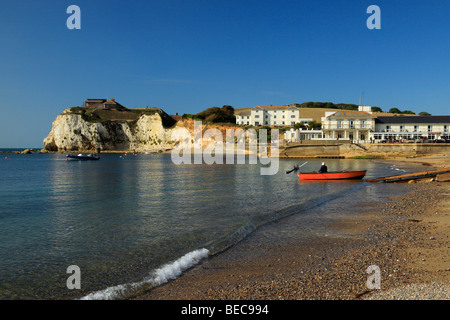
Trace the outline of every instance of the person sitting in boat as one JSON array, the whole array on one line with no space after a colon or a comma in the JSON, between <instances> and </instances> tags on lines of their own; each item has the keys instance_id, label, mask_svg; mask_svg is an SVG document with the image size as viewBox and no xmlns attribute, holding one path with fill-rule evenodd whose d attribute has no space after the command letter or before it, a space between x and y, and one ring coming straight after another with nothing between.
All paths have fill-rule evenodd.
<instances>
[{"instance_id":1,"label":"person sitting in boat","mask_svg":"<svg viewBox=\"0 0 450 320\"><path fill-rule=\"evenodd\" d=\"M321 173L326 173L327 171L327 167L323 161L322 164L318 172Z\"/></svg>"}]
</instances>

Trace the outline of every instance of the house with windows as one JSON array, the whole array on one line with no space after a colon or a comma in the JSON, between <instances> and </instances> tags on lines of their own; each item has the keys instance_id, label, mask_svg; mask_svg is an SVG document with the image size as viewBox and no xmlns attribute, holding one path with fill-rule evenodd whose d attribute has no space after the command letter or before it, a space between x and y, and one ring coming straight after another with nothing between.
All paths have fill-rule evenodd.
<instances>
[{"instance_id":1,"label":"house with windows","mask_svg":"<svg viewBox=\"0 0 450 320\"><path fill-rule=\"evenodd\" d=\"M300 112L299 108L294 107L282 106L257 106L251 109L251 116L254 122L255 126L261 125L276 126L283 126L292 125L299 122L300 116Z\"/></svg>"},{"instance_id":2,"label":"house with windows","mask_svg":"<svg viewBox=\"0 0 450 320\"><path fill-rule=\"evenodd\" d=\"M113 99L108 100L106 99L88 99L83 103L83 107L87 108L100 109L116 109L125 108L125 107Z\"/></svg>"},{"instance_id":3,"label":"house with windows","mask_svg":"<svg viewBox=\"0 0 450 320\"><path fill-rule=\"evenodd\" d=\"M108 100L106 99L88 99L83 103L83 107L88 108L100 109L103 108L103 104Z\"/></svg>"},{"instance_id":4,"label":"house with windows","mask_svg":"<svg viewBox=\"0 0 450 320\"><path fill-rule=\"evenodd\" d=\"M245 111L238 114L236 114L236 124L241 125L252 125L251 120L251 111Z\"/></svg>"},{"instance_id":5,"label":"house with windows","mask_svg":"<svg viewBox=\"0 0 450 320\"><path fill-rule=\"evenodd\" d=\"M365 142L370 140L371 132L375 130L375 121L377 118L372 112L370 106L359 106L358 111L345 110L341 110L334 112L326 112L324 117L322 119L322 124L323 138L330 140L337 140L341 139L346 140L350 140L356 142Z\"/></svg>"},{"instance_id":6,"label":"house with windows","mask_svg":"<svg viewBox=\"0 0 450 320\"><path fill-rule=\"evenodd\" d=\"M118 109L125 108L124 106L119 103L114 100L116 99L111 99L103 103L103 109Z\"/></svg>"},{"instance_id":7,"label":"house with windows","mask_svg":"<svg viewBox=\"0 0 450 320\"><path fill-rule=\"evenodd\" d=\"M291 126L297 123L304 123L306 124L314 119L302 119L300 116L300 108L293 106L257 106L252 108L248 111L241 112L236 115L236 123L240 125L265 126Z\"/></svg>"},{"instance_id":8,"label":"house with windows","mask_svg":"<svg viewBox=\"0 0 450 320\"><path fill-rule=\"evenodd\" d=\"M450 140L450 116L418 116L414 115L378 116L372 112L372 106L358 106L358 110L329 110L324 111L315 109L301 109L292 104L285 106L257 106L243 112L236 114L236 123L241 125L264 126L292 126L297 123L307 124L319 117L322 125L320 130L302 129L291 129L285 132L284 137L285 141L318 140L345 140L357 143L386 141L438 139ZM314 118L302 118L300 114L307 115L313 115L308 111L313 111L321 115Z\"/></svg>"},{"instance_id":9,"label":"house with windows","mask_svg":"<svg viewBox=\"0 0 450 320\"><path fill-rule=\"evenodd\" d=\"M444 139L450 139L450 116L381 116L376 118L375 122L376 128L371 134L373 139L376 141L395 140L422 140L427 139L431 140L443 138Z\"/></svg>"}]
</instances>

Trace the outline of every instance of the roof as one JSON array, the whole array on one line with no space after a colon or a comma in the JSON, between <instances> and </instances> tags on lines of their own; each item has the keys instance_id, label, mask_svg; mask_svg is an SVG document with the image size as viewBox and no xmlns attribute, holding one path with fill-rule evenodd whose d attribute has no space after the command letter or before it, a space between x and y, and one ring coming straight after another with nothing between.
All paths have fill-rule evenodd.
<instances>
[{"instance_id":1,"label":"roof","mask_svg":"<svg viewBox=\"0 0 450 320\"><path fill-rule=\"evenodd\" d=\"M271 110L284 109L282 110L291 109L298 109L298 108L293 106L289 106L283 105L285 106L258 106L254 107L254 109L257 108Z\"/></svg>"},{"instance_id":2,"label":"roof","mask_svg":"<svg viewBox=\"0 0 450 320\"><path fill-rule=\"evenodd\" d=\"M105 104L119 104L114 100L116 99L111 99L107 101L106 100Z\"/></svg>"},{"instance_id":3,"label":"roof","mask_svg":"<svg viewBox=\"0 0 450 320\"><path fill-rule=\"evenodd\" d=\"M103 103L104 107L106 105L115 105L117 107L125 107L119 103L114 100L116 99L111 99Z\"/></svg>"},{"instance_id":4,"label":"roof","mask_svg":"<svg viewBox=\"0 0 450 320\"><path fill-rule=\"evenodd\" d=\"M251 112L249 111L243 111L245 112L241 112L235 116L250 116L251 114Z\"/></svg>"},{"instance_id":5,"label":"roof","mask_svg":"<svg viewBox=\"0 0 450 320\"><path fill-rule=\"evenodd\" d=\"M378 118L372 114L368 112L362 111L340 110L328 116L327 118L332 118L330 117L337 118L367 118L369 117L374 118Z\"/></svg>"},{"instance_id":6,"label":"roof","mask_svg":"<svg viewBox=\"0 0 450 320\"><path fill-rule=\"evenodd\" d=\"M445 123L450 124L450 116L381 116L376 118L376 123L393 124L418 124L418 123L422 124L441 123Z\"/></svg>"},{"instance_id":7,"label":"roof","mask_svg":"<svg viewBox=\"0 0 450 320\"><path fill-rule=\"evenodd\" d=\"M107 100L105 99L86 99L86 102L104 102Z\"/></svg>"}]
</instances>

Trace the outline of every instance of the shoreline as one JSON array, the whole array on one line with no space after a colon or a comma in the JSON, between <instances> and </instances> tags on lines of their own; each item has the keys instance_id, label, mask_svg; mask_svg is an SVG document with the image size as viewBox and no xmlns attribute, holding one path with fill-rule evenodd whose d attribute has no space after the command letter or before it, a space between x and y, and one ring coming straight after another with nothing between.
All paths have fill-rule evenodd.
<instances>
[{"instance_id":1,"label":"shoreline","mask_svg":"<svg viewBox=\"0 0 450 320\"><path fill-rule=\"evenodd\" d=\"M363 202L356 215L337 219L328 226L343 236L333 237L311 237L307 239L293 239L283 231L291 227L292 218L287 218L262 228L223 253L209 258L176 279L134 298L140 300L292 300L415 299L449 299L450 283L448 279L450 268L448 244L449 240L449 200L440 195L448 193L448 181L427 183L405 184L406 194L389 197L388 202ZM447 158L430 157L419 163L412 163L415 159L388 160L391 164L420 166L424 163L433 167L445 166ZM366 271L371 264L379 266L381 274L381 290L368 290L366 283L369 276Z\"/></svg>"}]
</instances>

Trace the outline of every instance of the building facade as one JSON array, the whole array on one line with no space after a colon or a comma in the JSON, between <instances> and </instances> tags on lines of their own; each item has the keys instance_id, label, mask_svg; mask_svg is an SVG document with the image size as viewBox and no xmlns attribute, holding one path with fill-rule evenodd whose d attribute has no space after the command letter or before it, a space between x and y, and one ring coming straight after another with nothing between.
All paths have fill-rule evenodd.
<instances>
[{"instance_id":1,"label":"building facade","mask_svg":"<svg viewBox=\"0 0 450 320\"><path fill-rule=\"evenodd\" d=\"M375 122L376 116L374 116L369 106L359 106L358 111L341 110L334 112L326 112L325 117L322 118L322 124L323 138L330 140L337 140L341 139L354 141L357 142L365 142L370 140L371 132L375 130Z\"/></svg>"},{"instance_id":2,"label":"building facade","mask_svg":"<svg viewBox=\"0 0 450 320\"><path fill-rule=\"evenodd\" d=\"M90 108L100 109L103 108L103 104L108 100L106 99L88 99L83 103L83 107Z\"/></svg>"},{"instance_id":3,"label":"building facade","mask_svg":"<svg viewBox=\"0 0 450 320\"><path fill-rule=\"evenodd\" d=\"M100 109L112 109L125 108L124 106L117 102L113 99L108 100L106 99L88 99L83 103L83 107L87 108Z\"/></svg>"},{"instance_id":4,"label":"building facade","mask_svg":"<svg viewBox=\"0 0 450 320\"><path fill-rule=\"evenodd\" d=\"M314 119L302 119L300 116L300 109L296 107L292 106L256 106L248 111L242 112L236 115L236 123L240 125L265 126L291 126L297 123L304 123L306 124Z\"/></svg>"},{"instance_id":5,"label":"building facade","mask_svg":"<svg viewBox=\"0 0 450 320\"><path fill-rule=\"evenodd\" d=\"M376 129L372 133L372 137L375 141L410 140L421 140L450 139L450 116L389 116L387 117L377 117L375 121Z\"/></svg>"},{"instance_id":6,"label":"building facade","mask_svg":"<svg viewBox=\"0 0 450 320\"><path fill-rule=\"evenodd\" d=\"M371 106L359 106L357 111L346 110L328 111L323 111L324 115L321 119L321 130L311 130L291 129L285 133L285 141L315 140L348 140L355 143L397 141L450 139L450 116L418 116L414 115L384 116L376 116L372 111ZM236 115L236 123L241 125L264 126L292 126L297 123L307 124L314 119L302 118L300 108L293 106L257 106Z\"/></svg>"}]
</instances>

